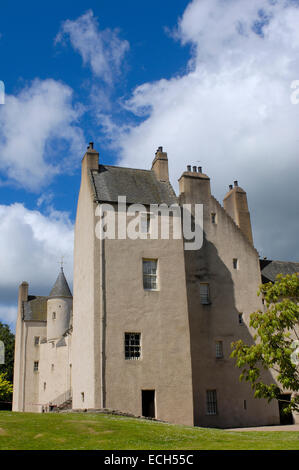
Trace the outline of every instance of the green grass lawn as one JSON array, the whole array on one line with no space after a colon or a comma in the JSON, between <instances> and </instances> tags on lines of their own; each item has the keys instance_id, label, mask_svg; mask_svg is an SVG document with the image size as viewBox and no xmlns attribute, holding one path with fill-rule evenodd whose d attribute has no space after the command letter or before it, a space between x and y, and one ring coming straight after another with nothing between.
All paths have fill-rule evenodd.
<instances>
[{"instance_id":1,"label":"green grass lawn","mask_svg":"<svg viewBox=\"0 0 299 470\"><path fill-rule=\"evenodd\" d=\"M164 450L283 450L299 450L299 432L280 431L258 432L239 432L172 425L140 419L129 418L121 416L85 413L44 414L26 413L14 413L6 411L0 411L0 450Z\"/></svg>"}]
</instances>

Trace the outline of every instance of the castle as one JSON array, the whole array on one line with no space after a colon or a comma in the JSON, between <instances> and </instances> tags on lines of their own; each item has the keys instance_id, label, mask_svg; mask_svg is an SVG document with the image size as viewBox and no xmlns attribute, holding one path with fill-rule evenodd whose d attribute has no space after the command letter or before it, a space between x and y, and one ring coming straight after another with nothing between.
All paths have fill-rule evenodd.
<instances>
[{"instance_id":1,"label":"castle","mask_svg":"<svg viewBox=\"0 0 299 470\"><path fill-rule=\"evenodd\" d=\"M99 164L99 155L90 142L82 162L82 172L75 227L73 298L62 268L48 298L29 295L27 282L20 284L16 333L13 410L41 412L68 406L75 410L110 409L180 424L219 427L235 427L277 424L283 419L277 401L255 400L249 384L239 381L240 371L230 357L232 342L241 339L248 343L254 341L249 322L250 313L263 308L262 300L257 296L262 274L267 281L271 277L270 260L261 266L258 253L254 247L246 192L235 182L229 188L222 205L211 195L210 178L198 167L188 167L179 180L179 196L175 193L169 181L167 154L159 146L150 171ZM203 238L201 247L186 251L183 238L157 236L150 239L151 207L161 205L202 205ZM125 237L97 237L98 209L108 205L115 210L119 227L122 214L118 204L119 196L125 196L127 205L142 205L144 212L143 237L132 239ZM299 271L298 263L282 263L280 273L287 264L288 270ZM270 370L264 374L265 380L273 380ZM134 212L130 212L125 223L132 222ZM174 230L175 214L171 218L171 234ZM293 414L292 422L299 422L299 414ZM164 214L158 214L158 222L162 225ZM193 227L195 215L192 211Z\"/></svg>"}]
</instances>

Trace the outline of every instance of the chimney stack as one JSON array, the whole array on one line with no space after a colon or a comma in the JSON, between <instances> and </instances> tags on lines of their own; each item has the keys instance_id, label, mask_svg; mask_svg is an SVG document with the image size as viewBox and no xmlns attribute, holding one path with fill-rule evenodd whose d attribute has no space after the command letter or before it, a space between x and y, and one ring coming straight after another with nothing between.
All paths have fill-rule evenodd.
<instances>
[{"instance_id":1,"label":"chimney stack","mask_svg":"<svg viewBox=\"0 0 299 470\"><path fill-rule=\"evenodd\" d=\"M226 211L231 217L239 227L240 229L247 238L253 244L252 230L251 226L250 215L248 207L247 198L246 192L240 187L238 185L238 181L234 181L234 186L229 184L229 191L224 198L223 202L223 206Z\"/></svg>"},{"instance_id":2,"label":"chimney stack","mask_svg":"<svg viewBox=\"0 0 299 470\"><path fill-rule=\"evenodd\" d=\"M155 157L152 164L152 168L151 169L155 172L157 179L163 182L165 182L169 181L168 164L168 160L167 153L163 152L163 148L161 145L157 150L155 154Z\"/></svg>"}]
</instances>

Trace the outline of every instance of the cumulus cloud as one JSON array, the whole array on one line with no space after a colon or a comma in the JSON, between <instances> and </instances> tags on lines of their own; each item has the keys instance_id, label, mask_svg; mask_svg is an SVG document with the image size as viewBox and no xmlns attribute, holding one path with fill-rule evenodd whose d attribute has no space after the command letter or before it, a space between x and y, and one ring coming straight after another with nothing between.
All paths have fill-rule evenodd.
<instances>
[{"instance_id":1,"label":"cumulus cloud","mask_svg":"<svg viewBox=\"0 0 299 470\"><path fill-rule=\"evenodd\" d=\"M82 130L78 127L78 120L83 111L82 107L73 105L72 100L73 93L71 88L64 84L51 79L43 80L36 79L16 95L6 95L6 104L0 107L0 169L9 181L13 181L25 188L34 191L39 190L41 186L48 184L53 176L63 171L67 172L71 170L84 149L84 138Z\"/></svg>"},{"instance_id":2,"label":"cumulus cloud","mask_svg":"<svg viewBox=\"0 0 299 470\"><path fill-rule=\"evenodd\" d=\"M119 149L121 157L119 163L126 166L141 167L150 167L156 148L161 145L168 151L171 179L177 190L176 181L188 163L200 165L211 178L212 191L221 201L229 185L236 179L247 191L252 217L256 245L262 256L299 261L297 202L299 197L298 174L298 151L299 107L291 103L291 82L299 78L299 11L297 2L274 0L193 0L186 9L173 34L183 45L191 44L191 55L185 73L168 80L164 79L137 87L125 105L126 109L143 118L138 125L122 128L111 125L107 126L107 131Z\"/></svg>"},{"instance_id":3,"label":"cumulus cloud","mask_svg":"<svg viewBox=\"0 0 299 470\"><path fill-rule=\"evenodd\" d=\"M52 211L46 216L36 210L29 210L22 204L16 203L8 206L0 204L0 258L1 262L0 279L0 320L11 323L15 320L18 291L19 284L23 281L29 282L30 293L36 295L48 295L59 273L59 263L61 256L64 256L65 266L65 272L71 288L72 282L73 260L73 226L67 213Z\"/></svg>"},{"instance_id":4,"label":"cumulus cloud","mask_svg":"<svg viewBox=\"0 0 299 470\"><path fill-rule=\"evenodd\" d=\"M95 76L103 80L107 84L111 86L115 78L120 72L124 57L129 48L129 42L119 38L119 31L115 29L114 30L108 29L100 30L97 19L94 17L92 9L87 12L75 20L67 20L63 23L59 32L55 40L56 44L64 41L67 36L73 48L80 53L84 64L88 64L91 68Z\"/></svg>"}]
</instances>

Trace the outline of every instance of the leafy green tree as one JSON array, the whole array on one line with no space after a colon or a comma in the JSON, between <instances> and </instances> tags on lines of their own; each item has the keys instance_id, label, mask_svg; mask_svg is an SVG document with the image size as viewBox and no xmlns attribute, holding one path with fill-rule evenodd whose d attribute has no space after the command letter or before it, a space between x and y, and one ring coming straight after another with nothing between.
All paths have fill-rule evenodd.
<instances>
[{"instance_id":1,"label":"leafy green tree","mask_svg":"<svg viewBox=\"0 0 299 470\"><path fill-rule=\"evenodd\" d=\"M5 363L0 365L0 373L6 373L7 379L8 381L13 382L13 376L14 358L15 336L11 331L8 325L4 324L0 320L0 341L4 342L5 354Z\"/></svg>"},{"instance_id":2,"label":"leafy green tree","mask_svg":"<svg viewBox=\"0 0 299 470\"><path fill-rule=\"evenodd\" d=\"M242 340L232 343L233 352L231 356L236 359L236 366L243 369L239 379L250 382L255 398L266 398L269 402L274 399L279 399L284 390L292 394L291 400L285 408L285 412L299 411L299 328L299 273L291 275L278 275L275 282L261 285L258 294L263 296L266 307L265 312L258 311L250 315L250 326L257 331L254 337L255 343L251 345L245 344ZM264 383L262 376L262 370L270 370L275 371L277 383Z\"/></svg>"},{"instance_id":3,"label":"leafy green tree","mask_svg":"<svg viewBox=\"0 0 299 470\"><path fill-rule=\"evenodd\" d=\"M9 400L11 399L13 390L13 386L12 383L7 380L6 375L4 372L0 373L0 401L4 401Z\"/></svg>"}]
</instances>

